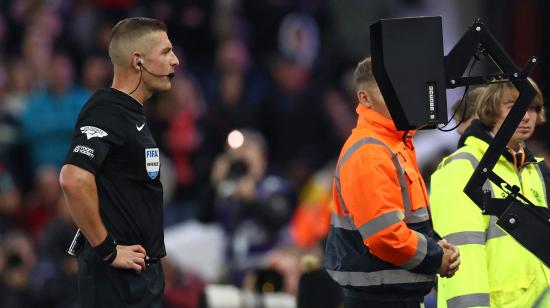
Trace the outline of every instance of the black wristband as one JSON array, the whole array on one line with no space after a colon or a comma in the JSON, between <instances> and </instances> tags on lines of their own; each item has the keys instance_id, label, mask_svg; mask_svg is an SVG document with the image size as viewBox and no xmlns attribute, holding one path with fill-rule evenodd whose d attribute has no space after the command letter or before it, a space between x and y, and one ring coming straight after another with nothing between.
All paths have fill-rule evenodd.
<instances>
[{"instance_id":1,"label":"black wristband","mask_svg":"<svg viewBox=\"0 0 550 308\"><path fill-rule=\"evenodd\" d=\"M117 250L115 245L115 248L111 254L110 254L108 258L103 261L109 265L112 264L112 263L115 259L117 255Z\"/></svg>"},{"instance_id":2,"label":"black wristband","mask_svg":"<svg viewBox=\"0 0 550 308\"><path fill-rule=\"evenodd\" d=\"M106 258L112 255L112 254L116 253L116 243L111 237L108 233L107 236L103 242L97 246L93 247L95 252L101 259L106 260Z\"/></svg>"}]
</instances>

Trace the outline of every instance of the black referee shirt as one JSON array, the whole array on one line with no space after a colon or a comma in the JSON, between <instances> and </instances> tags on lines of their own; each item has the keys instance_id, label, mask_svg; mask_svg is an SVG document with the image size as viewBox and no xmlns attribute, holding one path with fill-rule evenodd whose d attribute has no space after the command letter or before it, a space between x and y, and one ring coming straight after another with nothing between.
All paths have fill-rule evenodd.
<instances>
[{"instance_id":1,"label":"black referee shirt","mask_svg":"<svg viewBox=\"0 0 550 308\"><path fill-rule=\"evenodd\" d=\"M95 174L98 193L100 215L105 226L117 243L126 245L139 244L143 246L150 257L165 257L165 250L163 228L163 191L160 179L160 165L159 150L152 136L143 113L141 104L128 95L115 89L99 89L88 101L79 115L72 139L72 143L65 162L85 169Z\"/></svg>"}]
</instances>

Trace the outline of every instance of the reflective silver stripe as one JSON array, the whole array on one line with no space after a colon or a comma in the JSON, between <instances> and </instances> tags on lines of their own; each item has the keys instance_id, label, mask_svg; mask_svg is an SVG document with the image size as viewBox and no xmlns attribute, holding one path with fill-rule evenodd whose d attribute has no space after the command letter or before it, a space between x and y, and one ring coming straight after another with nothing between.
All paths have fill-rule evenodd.
<instances>
[{"instance_id":1,"label":"reflective silver stripe","mask_svg":"<svg viewBox=\"0 0 550 308\"><path fill-rule=\"evenodd\" d=\"M404 220L405 220L406 223L418 223L426 221L430 219L430 215L428 211L428 208L425 204L424 207L422 207L414 211L410 211L406 216Z\"/></svg>"},{"instance_id":2,"label":"reflective silver stripe","mask_svg":"<svg viewBox=\"0 0 550 308\"><path fill-rule=\"evenodd\" d=\"M483 245L486 241L486 232L481 232L467 231L465 232L459 232L450 234L444 237L449 243L456 245L478 244Z\"/></svg>"},{"instance_id":3,"label":"reflective silver stripe","mask_svg":"<svg viewBox=\"0 0 550 308\"><path fill-rule=\"evenodd\" d=\"M413 230L415 234L416 234L418 239L418 243L417 248L415 254L410 260L403 264L401 266L406 269L412 269L419 265L424 259L427 253L427 241L426 237L422 234Z\"/></svg>"},{"instance_id":4,"label":"reflective silver stripe","mask_svg":"<svg viewBox=\"0 0 550 308\"><path fill-rule=\"evenodd\" d=\"M485 231L486 235L485 241L507 235L507 234L496 225L497 218L494 216L490 216L489 228ZM472 154L465 152L461 152L447 159L443 165L444 166L448 164L452 161L458 159L465 159L469 161L472 165L473 169L477 168L479 162ZM490 191L491 195L491 199L495 197L495 193L489 180L484 181L483 190L486 191Z\"/></svg>"},{"instance_id":5,"label":"reflective silver stripe","mask_svg":"<svg viewBox=\"0 0 550 308\"><path fill-rule=\"evenodd\" d=\"M534 165L537 171L537 173L540 179L540 183L542 184L543 195L545 196L545 204L547 207L549 206L548 201L548 197L546 189L545 181L541 171L538 163Z\"/></svg>"},{"instance_id":6,"label":"reflective silver stripe","mask_svg":"<svg viewBox=\"0 0 550 308\"><path fill-rule=\"evenodd\" d=\"M358 228L359 231L363 239L366 239L376 233L390 226L403 220L404 218L404 212L397 210L395 211L387 212L369 221Z\"/></svg>"},{"instance_id":7,"label":"reflective silver stripe","mask_svg":"<svg viewBox=\"0 0 550 308\"><path fill-rule=\"evenodd\" d=\"M400 269L394 270L385 270L374 272L346 272L327 270L328 274L338 283L343 286L351 286L360 287L390 284L418 283L423 282L431 282L435 280L435 275L431 274L419 274Z\"/></svg>"},{"instance_id":8,"label":"reflective silver stripe","mask_svg":"<svg viewBox=\"0 0 550 308\"><path fill-rule=\"evenodd\" d=\"M371 143L383 146L391 155L392 162L397 172L397 175L401 190L402 201L403 201L405 212L405 218L409 215L411 207L411 203L407 183L405 177L405 172L399 161L397 154L392 151L386 144L376 139L372 138L365 138L369 139L370 143Z\"/></svg>"},{"instance_id":9,"label":"reflective silver stripe","mask_svg":"<svg viewBox=\"0 0 550 308\"><path fill-rule=\"evenodd\" d=\"M343 216L333 213L331 215L331 225L337 228L339 228L347 230L356 230L356 229L353 222L351 217L347 216Z\"/></svg>"},{"instance_id":10,"label":"reflective silver stripe","mask_svg":"<svg viewBox=\"0 0 550 308\"><path fill-rule=\"evenodd\" d=\"M397 171L398 180L400 185L402 199L405 211L405 217L409 217L411 210L411 205L410 196L407 184L405 177L405 173L404 170L399 162L397 155L391 151L388 147L384 145L388 151L392 154L392 161Z\"/></svg>"},{"instance_id":11,"label":"reflective silver stripe","mask_svg":"<svg viewBox=\"0 0 550 308\"><path fill-rule=\"evenodd\" d=\"M464 159L469 161L474 169L476 168L479 163L479 161L471 153L465 152L461 152L459 153L454 155L450 157L446 160L442 166L443 167L447 165L453 161L459 159Z\"/></svg>"},{"instance_id":12,"label":"reflective silver stripe","mask_svg":"<svg viewBox=\"0 0 550 308\"><path fill-rule=\"evenodd\" d=\"M365 144L376 144L382 146L391 154L392 162L394 166L397 171L398 180L401 188L401 193L404 206L406 214L404 215L407 217L411 207L410 204L409 192L406 183L404 171L399 161L397 156L387 145L380 141L374 138L370 137L366 137L358 141L349 148L340 160L336 169L335 178L336 185L338 197L344 213L349 214L341 193L340 172L342 166L349 158L355 151Z\"/></svg>"},{"instance_id":13,"label":"reflective silver stripe","mask_svg":"<svg viewBox=\"0 0 550 308\"><path fill-rule=\"evenodd\" d=\"M441 167L443 167L447 165L451 162L455 160L462 159L468 160L471 164L474 170L476 169L479 163L479 162L476 157L472 154L467 152L462 152L448 158ZM489 180L488 179L484 182L483 187L482 187L484 191L490 191L491 193L491 197L494 199L495 195Z\"/></svg>"},{"instance_id":14,"label":"reflective silver stripe","mask_svg":"<svg viewBox=\"0 0 550 308\"><path fill-rule=\"evenodd\" d=\"M478 306L485 307L490 307L490 297L488 293L478 293L474 294L471 294L454 297L447 300L447 308L457 308L478 307Z\"/></svg>"},{"instance_id":15,"label":"reflective silver stripe","mask_svg":"<svg viewBox=\"0 0 550 308\"><path fill-rule=\"evenodd\" d=\"M358 141L349 148L340 160L336 169L335 178L337 192L342 209L347 216L349 213L346 206L341 193L341 189L340 172L342 166L349 158L352 154L365 144L370 143L375 143L372 142L373 138L363 138Z\"/></svg>"},{"instance_id":16,"label":"reflective silver stripe","mask_svg":"<svg viewBox=\"0 0 550 308\"><path fill-rule=\"evenodd\" d=\"M496 224L496 223L498 219L494 216L490 216L489 226L487 230L486 231L486 238L487 242L488 240L504 236L508 235Z\"/></svg>"}]
</instances>

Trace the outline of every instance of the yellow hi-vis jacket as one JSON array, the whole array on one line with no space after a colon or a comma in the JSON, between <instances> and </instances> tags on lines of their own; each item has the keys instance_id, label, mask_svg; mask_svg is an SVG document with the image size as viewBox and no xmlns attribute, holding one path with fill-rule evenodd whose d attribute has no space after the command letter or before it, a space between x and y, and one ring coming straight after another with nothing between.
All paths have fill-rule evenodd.
<instances>
[{"instance_id":1,"label":"yellow hi-vis jacket","mask_svg":"<svg viewBox=\"0 0 550 308\"><path fill-rule=\"evenodd\" d=\"M477 166L488 146L487 142L475 136L468 136L464 146L443 160L431 178L430 201L432 208L434 228L443 238L459 247L461 254L461 265L455 276L449 279L442 278L438 279L438 308L471 307L531 307L549 284L550 278L550 270L539 260L496 225L496 217L482 215L481 210L464 194L463 190L472 173ZM520 192L534 204L540 206L547 206L547 194L543 177L537 161L531 155L531 161L527 160L519 173L512 162L501 156L493 171L510 184L521 188ZM484 189L490 189L495 198L504 198L506 194L495 185L487 181L484 185ZM550 243L541 243L541 245L550 245Z\"/></svg>"}]
</instances>

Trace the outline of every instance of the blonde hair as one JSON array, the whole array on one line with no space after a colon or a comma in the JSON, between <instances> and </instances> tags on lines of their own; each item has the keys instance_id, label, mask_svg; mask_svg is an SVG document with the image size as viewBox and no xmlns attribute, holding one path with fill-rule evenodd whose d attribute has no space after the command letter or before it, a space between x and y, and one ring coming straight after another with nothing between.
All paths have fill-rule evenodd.
<instances>
[{"instance_id":1,"label":"blonde hair","mask_svg":"<svg viewBox=\"0 0 550 308\"><path fill-rule=\"evenodd\" d=\"M372 62L371 57L367 57L358 63L355 70L354 75L356 89L365 84L372 84L372 83L376 84L376 81L372 72Z\"/></svg>"},{"instance_id":2,"label":"blonde hair","mask_svg":"<svg viewBox=\"0 0 550 308\"><path fill-rule=\"evenodd\" d=\"M131 54L138 49L142 38L150 33L158 31L167 32L167 28L163 21L142 17L134 17L132 18L127 18L120 21L113 27L112 31L111 40L109 46L109 55L114 66L124 66L125 63L129 61Z\"/></svg>"},{"instance_id":3,"label":"blonde hair","mask_svg":"<svg viewBox=\"0 0 550 308\"><path fill-rule=\"evenodd\" d=\"M452 107L453 114L453 118L457 124L458 123L469 120L476 115L477 105L478 100L481 95L485 90L485 86L480 86L468 91L463 103L461 99L457 100Z\"/></svg>"},{"instance_id":4,"label":"blonde hair","mask_svg":"<svg viewBox=\"0 0 550 308\"><path fill-rule=\"evenodd\" d=\"M478 105L477 114L481 122L489 128L493 128L500 113L500 104L505 91L512 91L517 94L518 92L514 85L509 82L505 83L496 83L488 85L485 90L478 99L477 104ZM528 78L534 88L536 93L531 103L532 104L541 108L537 111L537 119L536 124L541 124L546 121L543 97L538 85L530 78Z\"/></svg>"}]
</instances>

